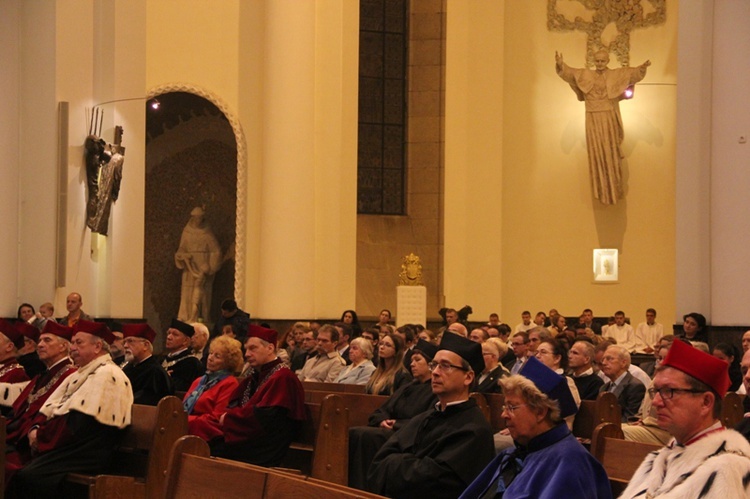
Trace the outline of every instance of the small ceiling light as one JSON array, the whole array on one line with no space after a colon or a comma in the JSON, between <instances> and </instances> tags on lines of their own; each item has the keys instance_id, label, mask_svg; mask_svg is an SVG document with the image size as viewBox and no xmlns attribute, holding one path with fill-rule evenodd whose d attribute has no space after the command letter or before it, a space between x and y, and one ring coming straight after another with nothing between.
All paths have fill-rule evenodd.
<instances>
[{"instance_id":1,"label":"small ceiling light","mask_svg":"<svg viewBox=\"0 0 750 499\"><path fill-rule=\"evenodd\" d=\"M630 99L633 97L634 93L634 85L629 85L625 90L623 94L623 98L626 99Z\"/></svg>"},{"instance_id":2,"label":"small ceiling light","mask_svg":"<svg viewBox=\"0 0 750 499\"><path fill-rule=\"evenodd\" d=\"M153 99L150 104L150 107L155 110L158 110L160 107L160 103L157 99Z\"/></svg>"}]
</instances>

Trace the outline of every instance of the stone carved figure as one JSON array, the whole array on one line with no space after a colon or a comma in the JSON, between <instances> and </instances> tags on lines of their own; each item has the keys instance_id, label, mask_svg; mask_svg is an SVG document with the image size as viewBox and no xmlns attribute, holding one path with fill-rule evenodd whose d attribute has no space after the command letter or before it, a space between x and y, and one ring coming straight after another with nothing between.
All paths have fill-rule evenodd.
<instances>
[{"instance_id":1,"label":"stone carved figure","mask_svg":"<svg viewBox=\"0 0 750 499\"><path fill-rule=\"evenodd\" d=\"M95 216L97 210L99 186L99 170L101 166L110 160L110 156L105 154L106 142L102 139L95 135L90 135L86 137L84 145L86 173L88 196L86 208L86 214L87 226L93 230Z\"/></svg>"},{"instance_id":2,"label":"stone carved figure","mask_svg":"<svg viewBox=\"0 0 750 499\"><path fill-rule=\"evenodd\" d=\"M205 212L203 208L197 207L191 211L191 217L182 233L179 247L175 255L175 263L178 269L182 269L181 297L178 318L186 322L197 322L199 318L208 318L214 278L215 273L220 269L222 262L222 255L220 246L214 234L205 221Z\"/></svg>"},{"instance_id":3,"label":"stone carved figure","mask_svg":"<svg viewBox=\"0 0 750 499\"><path fill-rule=\"evenodd\" d=\"M623 157L621 147L624 135L622 121L619 108L619 101L625 98L625 91L631 86L643 79L650 64L648 60L636 68L625 67L616 69L608 69L609 55L607 51L601 50L595 53L595 70L585 68L579 69L569 67L564 63L562 54L555 53L557 74L570 85L580 101L585 102L586 118L585 122L587 149L593 194L602 204L608 205L615 204L622 195L621 161Z\"/></svg>"},{"instance_id":4,"label":"stone carved figure","mask_svg":"<svg viewBox=\"0 0 750 499\"><path fill-rule=\"evenodd\" d=\"M423 286L422 275L422 267L420 258L412 253L411 253L403 258L399 277L399 285L404 286Z\"/></svg>"}]
</instances>

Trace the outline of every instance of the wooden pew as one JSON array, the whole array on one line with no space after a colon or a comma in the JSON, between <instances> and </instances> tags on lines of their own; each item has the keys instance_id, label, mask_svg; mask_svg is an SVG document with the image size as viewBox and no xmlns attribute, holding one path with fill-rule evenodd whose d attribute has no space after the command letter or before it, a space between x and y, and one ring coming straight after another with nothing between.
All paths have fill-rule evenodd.
<instances>
[{"instance_id":1,"label":"wooden pew","mask_svg":"<svg viewBox=\"0 0 750 499\"><path fill-rule=\"evenodd\" d=\"M482 395L485 404L489 413L489 420L493 433L496 433L506 427L505 421L502 416L502 408L504 404L504 395L497 393L490 393L478 394L476 395ZM479 409L485 410L481 404Z\"/></svg>"},{"instance_id":2,"label":"wooden pew","mask_svg":"<svg viewBox=\"0 0 750 499\"><path fill-rule=\"evenodd\" d=\"M132 423L125 431L121 442L115 453L114 461L117 475L102 474L97 476L74 473L67 475L68 486L74 490L85 488L90 499L122 497L156 499L162 497L165 477L170 451L174 442L188 432L187 417L180 400L173 396L168 396L160 400L158 407L133 404Z\"/></svg>"},{"instance_id":3,"label":"wooden pew","mask_svg":"<svg viewBox=\"0 0 750 499\"><path fill-rule=\"evenodd\" d=\"M296 469L301 473L325 481L345 485L348 481L348 414L342 398L339 394L327 394L319 404L306 402L306 409L308 413L308 418L303 425L297 440L292 443L282 465L286 468Z\"/></svg>"},{"instance_id":4,"label":"wooden pew","mask_svg":"<svg viewBox=\"0 0 750 499\"><path fill-rule=\"evenodd\" d=\"M344 407L349 411L348 427L361 426L365 426L368 424L369 416L377 409L388 400L388 396L361 394L341 392L335 394L341 397L344 403ZM305 393L305 401L312 403L319 403L331 392L306 390Z\"/></svg>"},{"instance_id":5,"label":"wooden pew","mask_svg":"<svg viewBox=\"0 0 750 499\"><path fill-rule=\"evenodd\" d=\"M302 384L305 391L319 391L329 393L354 393L365 394L365 385L360 385L336 383L313 382L305 381Z\"/></svg>"},{"instance_id":6,"label":"wooden pew","mask_svg":"<svg viewBox=\"0 0 750 499\"><path fill-rule=\"evenodd\" d=\"M724 426L728 428L735 428L742 420L744 416L744 411L742 398L743 397L734 392L728 392L725 396L722 402L722 408L721 421Z\"/></svg>"},{"instance_id":7,"label":"wooden pew","mask_svg":"<svg viewBox=\"0 0 750 499\"><path fill-rule=\"evenodd\" d=\"M619 427L621 420L621 410L616 396L610 392L601 392L596 401L582 400L579 410L575 416L572 433L585 445L589 445L593 437L594 430L599 424L608 422L615 423Z\"/></svg>"},{"instance_id":8,"label":"wooden pew","mask_svg":"<svg viewBox=\"0 0 750 499\"><path fill-rule=\"evenodd\" d=\"M292 475L274 470L228 460L209 457L209 450L207 444L196 436L185 436L178 440L172 448L167 477L162 497L169 499L192 499L198 497L205 499L232 499L236 498L261 499L314 498L324 497L334 499L376 499L380 496L338 485Z\"/></svg>"},{"instance_id":9,"label":"wooden pew","mask_svg":"<svg viewBox=\"0 0 750 499\"><path fill-rule=\"evenodd\" d=\"M491 424L491 419L490 408L484 395L480 393L476 392L470 393L470 398L474 399L477 404L477 406L481 411L487 421L487 422Z\"/></svg>"},{"instance_id":10,"label":"wooden pew","mask_svg":"<svg viewBox=\"0 0 750 499\"><path fill-rule=\"evenodd\" d=\"M614 497L618 497L627 486L634 473L648 454L661 448L661 446L657 445L623 440L624 436L619 422L615 423L601 423L595 428L592 439L591 451L594 456L603 466L609 478Z\"/></svg>"}]
</instances>

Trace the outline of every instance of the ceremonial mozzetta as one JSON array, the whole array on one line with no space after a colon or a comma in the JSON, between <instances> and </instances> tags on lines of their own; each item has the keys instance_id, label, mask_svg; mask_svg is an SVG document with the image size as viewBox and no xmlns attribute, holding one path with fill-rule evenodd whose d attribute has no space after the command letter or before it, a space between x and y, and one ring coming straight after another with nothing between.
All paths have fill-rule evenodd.
<instances>
[{"instance_id":1,"label":"ceremonial mozzetta","mask_svg":"<svg viewBox=\"0 0 750 499\"><path fill-rule=\"evenodd\" d=\"M247 376L232 394L226 412L216 421L202 425L202 432L211 439L210 443L213 455L264 466L278 466L306 417L303 387L295 374L276 357L277 332L260 326L250 325L245 346L246 352L245 357L251 368Z\"/></svg>"},{"instance_id":2,"label":"ceremonial mozzetta","mask_svg":"<svg viewBox=\"0 0 750 499\"><path fill-rule=\"evenodd\" d=\"M28 434L28 440L34 456L27 466L17 472L9 487L16 496L37 499L59 497L59 485L69 472L78 472L96 474L108 468L122 429L130 425L133 397L130 382L120 368L113 363L108 352L108 345L115 339L105 324L80 320L75 325L75 333L71 346L71 355L79 370L69 376L49 398L40 411L46 419L37 426L32 427Z\"/></svg>"},{"instance_id":3,"label":"ceremonial mozzetta","mask_svg":"<svg viewBox=\"0 0 750 499\"><path fill-rule=\"evenodd\" d=\"M653 394L653 406L656 410L659 427L667 431L675 438L661 450L649 454L634 474L621 498L713 498L722 499L750 497L750 444L741 434L731 429L725 429L720 421L722 399L730 386L727 363L695 348L676 339L658 370L649 393Z\"/></svg>"}]
</instances>

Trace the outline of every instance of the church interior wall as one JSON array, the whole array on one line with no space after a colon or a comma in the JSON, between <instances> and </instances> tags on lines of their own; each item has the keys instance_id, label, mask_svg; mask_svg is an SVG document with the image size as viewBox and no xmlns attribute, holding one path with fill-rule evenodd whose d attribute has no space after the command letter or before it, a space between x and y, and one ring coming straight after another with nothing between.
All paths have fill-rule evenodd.
<instances>
[{"instance_id":1,"label":"church interior wall","mask_svg":"<svg viewBox=\"0 0 750 499\"><path fill-rule=\"evenodd\" d=\"M585 307L593 308L597 315L608 315L621 308L632 316L640 317L647 307L655 307L664 318L674 315L674 221L676 38L677 14L675 4L669 3L666 24L636 31L631 36L631 64L637 65L649 58L653 63L645 80L637 86L634 100L621 103L625 131L624 154L625 198L615 206L603 207L591 195L584 131L584 106L554 71L554 52L561 51L569 65L580 68L584 63L585 35L572 33L553 33L546 29L546 4L537 2L505 2L503 45L503 104L497 116L486 116L480 126L497 130L502 122L501 157L474 163L461 171L468 185L478 185L495 170L502 169L501 202L497 209L474 213L475 217L460 216L475 234L499 233L502 241L502 276L494 291L494 309L475 307L475 313L481 318L498 311L505 320L512 321L525 309L546 310L553 306L566 315L575 316ZM620 252L620 279L617 284L599 285L592 283L592 250L596 248L617 248ZM451 304L469 303L470 288L492 270L457 252L456 266L463 269L460 285L445 294ZM469 70L498 62L485 59L485 51L469 51L462 55L477 63L466 63ZM469 29L476 37L483 28L480 15ZM446 275L452 263L446 238ZM450 219L448 195L446 191L446 222ZM482 95L488 106L494 94ZM453 125L450 121L461 116L448 116L447 130ZM446 288L456 278L446 276Z\"/></svg>"},{"instance_id":2,"label":"church interior wall","mask_svg":"<svg viewBox=\"0 0 750 499\"><path fill-rule=\"evenodd\" d=\"M0 257L3 263L0 267L0 300L3 314L14 314L14 306L18 295L19 251L18 237L20 220L19 211L20 182L18 177L21 171L19 167L21 151L19 144L21 131L18 120L21 105L20 66L21 12L20 4L14 2L0 2L0 60L4 69L0 73L0 92L5 97L0 100L0 115L4 117L0 122L0 176L5 187L4 193L0 198L0 210L3 214L2 226L5 237L0 238Z\"/></svg>"},{"instance_id":3,"label":"church interior wall","mask_svg":"<svg viewBox=\"0 0 750 499\"><path fill-rule=\"evenodd\" d=\"M426 175L423 209L436 224L420 224L420 241L434 245L437 258L435 305L474 305L476 318L495 311L511 322L521 310L555 307L568 316L589 305L600 316L621 308L634 318L653 305L665 323L692 309L705 311L715 324L746 324L747 276L737 252L750 237L737 208L742 206L747 147L737 142L745 123L747 69L738 62L747 50L747 30L730 28L748 16L746 2L700 1L667 2L667 24L632 32L631 64L652 60L646 79L636 87L635 98L621 105L625 130L626 198L614 207L600 207L591 196L585 146L583 105L554 73L554 50L563 51L567 63L581 67L585 46L583 34L547 32L545 2L476 2L447 11L447 26L463 30L448 38L446 75L445 122L437 121L440 135L445 129L445 148L424 145ZM37 305L53 296L58 312L64 310L64 296L73 289L84 294L84 309L97 315L140 316L142 284L131 268L142 268L143 200L142 145L143 105L119 102L106 108L105 139L117 123L125 127L126 157L123 196L113 209L113 235L102 242L83 228L85 186L81 158L86 128L85 109L105 100L143 95L152 87L175 81L198 84L220 96L238 114L247 138L247 195L246 306L256 317L336 317L349 305L373 310L383 304L353 291L373 283L391 293L401 258L413 243L382 247L381 258L396 262L381 282L369 279L355 260L365 254L354 236L370 224L382 224L381 234L400 234L392 225L356 217L356 62L357 12L351 1L321 0L304 10L282 2L187 2L173 12L173 2L3 2L2 60L3 115L18 118L2 122L0 174L18 189L0 199L6 218L6 233L19 235L1 241L3 315L14 315L19 298ZM71 102L68 180L67 286L54 289L55 194L56 180L56 109L58 100ZM620 248L620 282L611 286L591 283L591 249L598 247ZM307 35L296 43L283 27L291 22ZM299 53L314 57L315 64L292 68ZM503 19L501 31L485 22L482 16ZM292 137L285 129L292 121L304 134ZM291 98L299 105L292 110L282 101ZM450 92L473 90L469 97ZM442 9L445 2L424 2ZM493 248L484 253L478 240ZM452 236L441 246L443 231ZM312 40L314 49L301 47Z\"/></svg>"},{"instance_id":4,"label":"church interior wall","mask_svg":"<svg viewBox=\"0 0 750 499\"><path fill-rule=\"evenodd\" d=\"M710 315L712 324L737 325L746 324L748 319L747 303L750 296L750 269L744 264L746 250L750 245L750 221L742 208L747 201L747 188L750 183L750 145L747 138L750 133L750 97L747 90L750 86L750 66L746 63L750 58L750 2L734 0L715 2L713 25L713 80L710 94L712 103L710 202L711 280L711 304Z\"/></svg>"}]
</instances>

